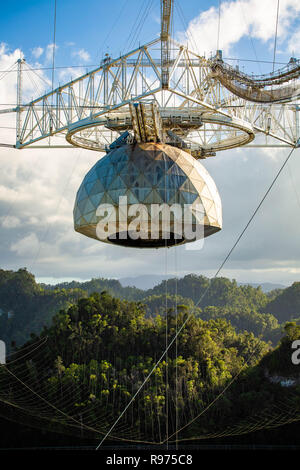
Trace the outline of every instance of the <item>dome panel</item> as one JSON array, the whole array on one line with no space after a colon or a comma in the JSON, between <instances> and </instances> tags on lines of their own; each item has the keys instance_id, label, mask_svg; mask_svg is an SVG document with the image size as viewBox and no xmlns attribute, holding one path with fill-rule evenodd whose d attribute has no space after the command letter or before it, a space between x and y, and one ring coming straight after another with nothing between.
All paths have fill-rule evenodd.
<instances>
[{"instance_id":1,"label":"dome panel","mask_svg":"<svg viewBox=\"0 0 300 470\"><path fill-rule=\"evenodd\" d=\"M150 143L144 144L126 145L111 151L109 154L99 160L86 175L77 193L74 209L74 226L76 231L92 238L99 239L97 235L97 223L103 219L95 214L100 204L110 204L115 215L110 216L110 221L116 220L112 233L108 233L105 239L100 241L134 247L143 247L155 248L193 241L184 236L184 224L182 216L182 234L175 233L179 226L174 224L174 217L162 212L167 208L170 213L172 204L176 203L172 210L184 210L188 203L191 207L191 228L194 234L197 224L205 228L203 236L207 236L220 230L222 226L222 214L220 197L214 182L204 167L189 154L180 149L164 144ZM134 204L144 204L143 214L149 215L147 240L122 238L119 234L124 232L124 222L128 227L131 219L127 214L127 222L123 219L119 222L119 215L130 208ZM167 240L161 225L162 220L166 221L171 220L169 228L171 235ZM150 229L152 222L159 230L158 239L153 237ZM160 212L158 222L154 217L154 205L159 205Z\"/></svg>"}]
</instances>

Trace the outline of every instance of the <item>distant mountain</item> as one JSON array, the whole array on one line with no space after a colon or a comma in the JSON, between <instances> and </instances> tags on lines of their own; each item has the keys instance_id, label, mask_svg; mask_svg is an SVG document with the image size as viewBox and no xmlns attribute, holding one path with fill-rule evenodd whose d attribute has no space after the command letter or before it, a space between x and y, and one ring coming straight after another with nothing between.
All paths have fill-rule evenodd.
<instances>
[{"instance_id":1,"label":"distant mountain","mask_svg":"<svg viewBox=\"0 0 300 470\"><path fill-rule=\"evenodd\" d=\"M123 287L128 287L126 286L134 287L145 290L153 288L159 284L164 280L174 278L174 275L164 275L149 274L133 277L127 277L119 279L119 281ZM284 289L288 286L281 284L277 284L268 282L262 283L244 283L238 282L238 286L249 285L252 287L256 288L260 286L263 292L267 293L273 290L278 289Z\"/></svg>"},{"instance_id":2,"label":"distant mountain","mask_svg":"<svg viewBox=\"0 0 300 470\"><path fill-rule=\"evenodd\" d=\"M15 272L0 270L0 339L10 345L12 341L18 345L29 339L31 333L39 333L44 325L49 325L54 314L83 297L87 297L96 292L100 294L105 291L112 296L124 300L145 303L147 316L159 314L163 315L166 310L186 306L194 309L195 314L202 316L203 320L214 318L224 318L240 331L246 330L256 335L263 334L263 338L276 343L280 335L280 323L300 317L300 282L288 288L279 289L277 284L262 284L263 290L255 285L240 285L234 280L221 277L210 280L202 275L190 274L180 278L151 274L137 277L118 279L95 278L84 282L73 281L50 285L36 283L35 277L24 268ZM267 294L262 290L273 291Z\"/></svg>"},{"instance_id":3,"label":"distant mountain","mask_svg":"<svg viewBox=\"0 0 300 470\"><path fill-rule=\"evenodd\" d=\"M244 285L249 285L252 287L256 288L260 286L263 292L267 293L273 290L278 289L284 289L288 286L285 285L272 283L267 282L265 283L239 283L237 284L241 286Z\"/></svg>"},{"instance_id":4,"label":"distant mountain","mask_svg":"<svg viewBox=\"0 0 300 470\"><path fill-rule=\"evenodd\" d=\"M170 276L164 275L160 275L150 274L148 275L143 275L135 277L127 277L119 279L119 281L123 287L135 287L139 289L148 290L146 289L151 289L162 282L163 281L167 279L173 278L175 276L169 275Z\"/></svg>"}]
</instances>

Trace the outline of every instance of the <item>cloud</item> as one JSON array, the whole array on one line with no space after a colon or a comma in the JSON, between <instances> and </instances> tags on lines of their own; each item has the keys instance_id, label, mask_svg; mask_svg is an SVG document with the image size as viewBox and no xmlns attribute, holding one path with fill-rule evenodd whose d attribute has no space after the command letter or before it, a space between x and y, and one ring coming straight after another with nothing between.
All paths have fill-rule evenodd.
<instances>
[{"instance_id":1,"label":"cloud","mask_svg":"<svg viewBox=\"0 0 300 470\"><path fill-rule=\"evenodd\" d=\"M55 46L55 50L56 52L59 46L57 45L54 46L54 44L48 44L46 48L46 60L48 63L52 62L53 58L53 52Z\"/></svg>"},{"instance_id":2,"label":"cloud","mask_svg":"<svg viewBox=\"0 0 300 470\"><path fill-rule=\"evenodd\" d=\"M205 160L203 164L215 181L222 199L224 224L222 232L205 239L202 251L188 251L183 247L170 248L166 253L162 250L137 250L107 245L85 237L75 232L73 226L73 208L76 192L84 176L103 154L81 149L50 149L20 150L0 148L0 251L1 267L5 269L16 269L25 265L40 278L79 278L86 279L99 276L116 278L149 273L165 274L165 272L182 275L191 272L213 275L231 248L255 209L287 154L288 149L241 149L218 152L216 157ZM296 150L290 164L290 169L294 179L294 185L288 171L284 171L221 273L245 282L271 281L288 284L299 276L300 268L299 240L300 236L299 207L296 191L300 186L300 162ZM228 39L227 47L232 48L241 37L253 30L257 36L263 39L265 32L261 30L259 21L252 18L253 12L245 11L248 26L240 32L241 25L234 25L238 17L235 5L242 1L224 2L220 34L225 35L225 21L229 21L227 6L231 5L232 29L239 28ZM14 71L1 80L0 103L16 103L16 75ZM1 126L15 126L15 115L3 114L0 118L0 142L15 143L15 130L2 129ZM21 50L10 51L5 44L0 44L0 69L4 70L12 66L22 54ZM216 24L216 10L211 8L195 18L195 34L200 35L199 27L205 16L211 28ZM23 76L24 101L36 95L36 90L27 73ZM280 36L290 38L296 30L287 31L287 24L291 24L291 14L286 14L286 21L280 29ZM76 68L61 72L72 75L83 72ZM213 36L202 39L209 46L215 42ZM255 0L242 2L254 8ZM292 1L288 0L282 6L284 14L286 4L292 5ZM162 260L165 255L167 260L167 268ZM293 12L299 7L294 1ZM48 47L46 52L53 52L53 47ZM266 36L271 35L271 25ZM70 76L60 75L61 80Z\"/></svg>"},{"instance_id":3,"label":"cloud","mask_svg":"<svg viewBox=\"0 0 300 470\"><path fill-rule=\"evenodd\" d=\"M44 50L42 47L34 47L36 48L32 49L32 55L37 59L43 54Z\"/></svg>"},{"instance_id":4,"label":"cloud","mask_svg":"<svg viewBox=\"0 0 300 470\"><path fill-rule=\"evenodd\" d=\"M298 52L300 48L300 29L293 33L288 42L288 51L293 55L295 55L295 53L298 57Z\"/></svg>"},{"instance_id":5,"label":"cloud","mask_svg":"<svg viewBox=\"0 0 300 470\"><path fill-rule=\"evenodd\" d=\"M0 219L2 227L7 228L15 228L21 225L20 219L14 216L7 215L6 217L1 217Z\"/></svg>"},{"instance_id":6,"label":"cloud","mask_svg":"<svg viewBox=\"0 0 300 470\"><path fill-rule=\"evenodd\" d=\"M86 72L86 70L84 68L80 67L67 67L69 68L65 68L59 71L58 75L60 80L62 81L65 80L67 81L72 80L85 74Z\"/></svg>"},{"instance_id":7,"label":"cloud","mask_svg":"<svg viewBox=\"0 0 300 470\"><path fill-rule=\"evenodd\" d=\"M39 277L71 277L84 279L100 276L115 278L127 276L134 271L134 275L149 273L165 274L161 250L135 250L103 244L74 232L72 211L76 192L84 176L99 157L97 153L78 149L70 150L13 150L1 149L0 162L4 174L0 174L0 182L10 196L5 198L5 194L0 192L0 214L6 214L10 207L11 215L20 221L17 227L1 228L0 255L3 267L14 269L25 265ZM189 272L195 272L213 275L249 219L286 155L287 150L279 149L274 156L274 150L240 149L220 153L214 158L206 160L203 164L215 181L222 197L224 224L222 232L205 239L202 251L187 251L184 246L168 249L167 254L167 272L182 275ZM298 247L300 235L300 224L295 214L299 213L296 196L289 173L285 170L221 273L245 282L275 281L288 284L298 276L297 272L300 268L300 258ZM300 174L300 164L295 156L291 163L291 169L296 187L300 186L296 176Z\"/></svg>"},{"instance_id":8,"label":"cloud","mask_svg":"<svg viewBox=\"0 0 300 470\"><path fill-rule=\"evenodd\" d=\"M17 253L17 255L22 256L26 258L35 254L39 244L39 241L35 233L31 233L23 238L17 242L11 245L11 249L12 251Z\"/></svg>"},{"instance_id":9,"label":"cloud","mask_svg":"<svg viewBox=\"0 0 300 470\"><path fill-rule=\"evenodd\" d=\"M82 48L78 50L73 52L72 55L79 58L83 61L86 62L90 61L90 55L87 51Z\"/></svg>"},{"instance_id":10,"label":"cloud","mask_svg":"<svg viewBox=\"0 0 300 470\"><path fill-rule=\"evenodd\" d=\"M25 56L19 48L11 52L5 43L0 43L0 70L11 70L2 76L0 90L0 109L10 108L16 106L17 88L17 61ZM37 93L37 88L42 93L45 89L45 84L48 80L47 76L41 70L36 73L27 71L22 74L22 101L25 102L30 101ZM16 137L16 117L14 113L0 115L0 143L14 144ZM5 190L6 185L2 186L0 181L0 193ZM9 197L9 193L5 196L5 197Z\"/></svg>"},{"instance_id":11,"label":"cloud","mask_svg":"<svg viewBox=\"0 0 300 470\"><path fill-rule=\"evenodd\" d=\"M248 36L266 42L270 40L274 40L276 17L276 7L277 3L273 0L237 0L235 1L224 1L221 3L220 20L220 30L219 45L217 36L219 20L219 11L217 7L212 7L207 10L202 12L190 22L186 32L179 34L179 39L186 42L188 41L191 48L196 48L200 54L214 52L218 47L228 54L237 43L244 37ZM289 34L291 25L300 11L300 4L298 0L284 0L280 2L280 20L278 24L278 38L282 40Z\"/></svg>"}]
</instances>

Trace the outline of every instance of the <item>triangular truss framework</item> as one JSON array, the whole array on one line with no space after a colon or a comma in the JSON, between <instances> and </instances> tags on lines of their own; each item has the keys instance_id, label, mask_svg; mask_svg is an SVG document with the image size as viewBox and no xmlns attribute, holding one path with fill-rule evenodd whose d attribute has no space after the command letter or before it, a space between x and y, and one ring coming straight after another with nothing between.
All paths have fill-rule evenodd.
<instances>
[{"instance_id":1,"label":"triangular truss framework","mask_svg":"<svg viewBox=\"0 0 300 470\"><path fill-rule=\"evenodd\" d=\"M57 146L56 136L64 135L67 141L66 146L72 145L99 151L106 151L112 143L126 132L129 138L142 139L141 135L148 134L148 141L160 140L185 149L197 158L204 158L218 151L246 145L257 146L297 146L299 142L299 107L295 100L300 92L297 72L291 76L292 84L290 96L282 102L256 102L251 100L252 84L237 85L237 76L230 77L230 68L221 67L220 57L206 59L170 38L168 31L164 33L162 21L161 37L116 59L106 57L97 68L24 105L16 107L18 127L16 149L39 145L40 141L51 137L46 146ZM133 114L133 108L142 103L139 113ZM136 131L144 121L144 130ZM271 84L271 90L278 88L278 84ZM232 92L236 89L240 90L238 94Z\"/></svg>"}]
</instances>

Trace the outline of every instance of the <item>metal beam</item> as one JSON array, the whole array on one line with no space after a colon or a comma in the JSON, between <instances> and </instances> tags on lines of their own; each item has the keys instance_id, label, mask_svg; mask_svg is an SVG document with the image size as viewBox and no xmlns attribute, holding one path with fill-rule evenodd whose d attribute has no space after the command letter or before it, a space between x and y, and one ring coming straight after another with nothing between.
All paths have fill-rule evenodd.
<instances>
[{"instance_id":1,"label":"metal beam","mask_svg":"<svg viewBox=\"0 0 300 470\"><path fill-rule=\"evenodd\" d=\"M258 145L289 145L295 145L299 140L299 107L291 95L290 102L280 103L255 103L235 94L222 84L214 72L212 62L191 51L169 38L169 44L172 50L172 61L168 61L168 87L163 89L159 63L162 64L157 47L161 42L160 38L114 60L109 58L97 68L26 104L20 104L15 108L0 110L0 114L15 111L22 112L22 122L20 121L16 148L23 148L37 144L44 139L54 137L50 141L50 146L60 144L55 139L56 135L66 137L69 144L99 151L103 151L124 132L128 131L132 133L134 123L130 116L130 104L154 102L161 118L144 109L141 120L146 119L145 128L151 138L161 139L160 135L167 136L167 131L171 131L175 141L184 142L193 149L208 155L213 152L242 145L249 144L249 137L264 135L264 142L259 141Z\"/></svg>"},{"instance_id":2,"label":"metal beam","mask_svg":"<svg viewBox=\"0 0 300 470\"><path fill-rule=\"evenodd\" d=\"M173 0L161 0L161 33L160 37L161 41L161 83L162 89L168 89L169 83L169 63L170 59L169 52L170 27L171 20L173 7Z\"/></svg>"}]
</instances>

